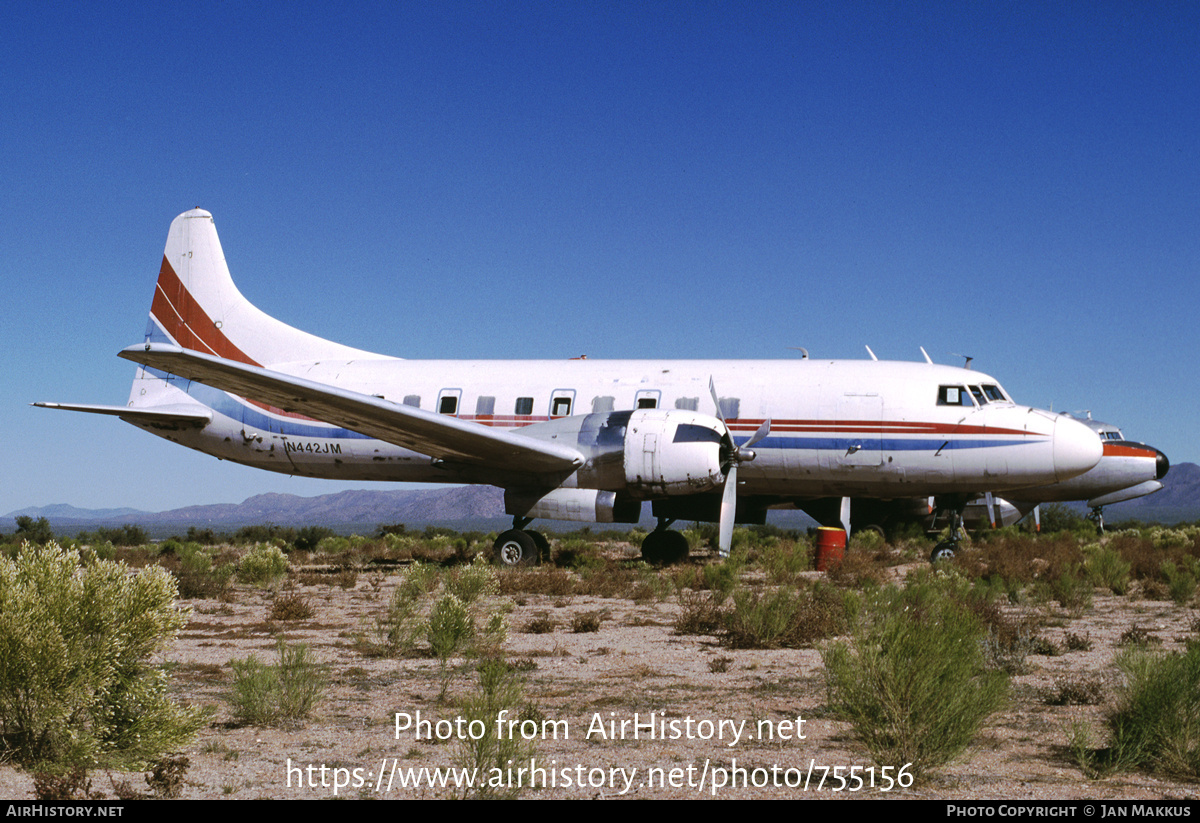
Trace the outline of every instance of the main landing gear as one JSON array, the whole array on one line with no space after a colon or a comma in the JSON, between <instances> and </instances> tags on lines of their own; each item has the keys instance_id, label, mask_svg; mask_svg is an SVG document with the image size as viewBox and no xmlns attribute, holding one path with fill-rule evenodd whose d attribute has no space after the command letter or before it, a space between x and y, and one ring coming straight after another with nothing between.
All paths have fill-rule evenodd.
<instances>
[{"instance_id":1,"label":"main landing gear","mask_svg":"<svg viewBox=\"0 0 1200 823\"><path fill-rule=\"evenodd\" d=\"M500 534L494 543L493 549L495 562L502 566L512 567L537 565L543 558L549 559L550 547L549 541L542 533L524 529L533 519L514 516L513 528Z\"/></svg>"},{"instance_id":2,"label":"main landing gear","mask_svg":"<svg viewBox=\"0 0 1200 823\"><path fill-rule=\"evenodd\" d=\"M654 530L647 535L642 544L641 551L642 559L648 563L659 565L669 565L686 560L689 554L689 544L684 534L668 529L675 519L660 518Z\"/></svg>"},{"instance_id":3,"label":"main landing gear","mask_svg":"<svg viewBox=\"0 0 1200 823\"><path fill-rule=\"evenodd\" d=\"M964 533L962 513L968 501L962 498L956 497L944 503L941 499L937 500L934 521L935 527L938 514L945 512L949 514L950 520L950 537L936 544L930 555L930 562L935 565L941 562L953 559L958 551L960 542Z\"/></svg>"}]
</instances>

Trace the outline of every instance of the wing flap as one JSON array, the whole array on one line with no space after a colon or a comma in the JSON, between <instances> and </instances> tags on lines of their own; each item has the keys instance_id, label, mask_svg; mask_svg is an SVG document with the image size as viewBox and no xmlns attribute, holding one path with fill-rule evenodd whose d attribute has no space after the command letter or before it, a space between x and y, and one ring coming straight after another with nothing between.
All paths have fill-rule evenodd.
<instances>
[{"instance_id":1,"label":"wing flap","mask_svg":"<svg viewBox=\"0 0 1200 823\"><path fill-rule=\"evenodd\" d=\"M585 461L576 449L414 408L369 395L166 344L142 344L120 351L120 357L226 391L340 426L439 459L500 470L540 474L559 474L572 471Z\"/></svg>"}]
</instances>

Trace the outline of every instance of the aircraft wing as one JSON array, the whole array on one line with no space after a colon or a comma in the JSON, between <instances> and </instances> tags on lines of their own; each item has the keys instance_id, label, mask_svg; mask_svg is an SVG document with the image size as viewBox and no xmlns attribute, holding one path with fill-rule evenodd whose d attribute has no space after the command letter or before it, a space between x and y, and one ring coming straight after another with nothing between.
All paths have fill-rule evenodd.
<instances>
[{"instance_id":1,"label":"aircraft wing","mask_svg":"<svg viewBox=\"0 0 1200 823\"><path fill-rule=\"evenodd\" d=\"M146 344L129 347L118 354L123 358L248 398L265 402L289 412L304 414L436 458L490 469L515 473L560 474L572 471L584 462L584 456L572 448L416 408L373 396L166 344Z\"/></svg>"},{"instance_id":2,"label":"aircraft wing","mask_svg":"<svg viewBox=\"0 0 1200 823\"><path fill-rule=\"evenodd\" d=\"M212 419L212 411L189 405L165 406L145 408L134 408L123 406L88 404L71 404L52 402L34 402L33 406L47 408L97 414L116 416L130 422L159 426L186 427L202 427Z\"/></svg>"}]
</instances>

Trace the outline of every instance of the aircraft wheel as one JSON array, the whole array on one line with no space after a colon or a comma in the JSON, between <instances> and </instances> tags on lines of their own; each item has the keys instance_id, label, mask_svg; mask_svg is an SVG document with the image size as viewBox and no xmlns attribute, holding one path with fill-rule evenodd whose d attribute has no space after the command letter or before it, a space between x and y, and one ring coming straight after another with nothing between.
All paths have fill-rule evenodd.
<instances>
[{"instance_id":1,"label":"aircraft wheel","mask_svg":"<svg viewBox=\"0 0 1200 823\"><path fill-rule=\"evenodd\" d=\"M499 565L507 567L529 566L538 564L539 552L537 544L530 534L521 530L513 529L504 532L497 538L494 544L494 554L495 562Z\"/></svg>"},{"instance_id":2,"label":"aircraft wheel","mask_svg":"<svg viewBox=\"0 0 1200 823\"><path fill-rule=\"evenodd\" d=\"M934 547L930 557L930 561L933 565L943 561L951 560L955 557L958 547L955 541L946 540L939 543Z\"/></svg>"},{"instance_id":3,"label":"aircraft wheel","mask_svg":"<svg viewBox=\"0 0 1200 823\"><path fill-rule=\"evenodd\" d=\"M531 537L537 549L540 562L548 562L551 558L551 547L548 539L543 533L536 531L528 530L524 532Z\"/></svg>"},{"instance_id":4,"label":"aircraft wheel","mask_svg":"<svg viewBox=\"0 0 1200 823\"><path fill-rule=\"evenodd\" d=\"M662 552L663 536L668 532L660 531L651 531L644 539L641 548L641 554L643 561L652 564L658 564L662 562Z\"/></svg>"},{"instance_id":5,"label":"aircraft wheel","mask_svg":"<svg viewBox=\"0 0 1200 823\"><path fill-rule=\"evenodd\" d=\"M659 565L670 565L686 560L689 554L689 547L686 537L678 532L665 530L651 532L644 539L641 550L643 560L648 563Z\"/></svg>"}]
</instances>

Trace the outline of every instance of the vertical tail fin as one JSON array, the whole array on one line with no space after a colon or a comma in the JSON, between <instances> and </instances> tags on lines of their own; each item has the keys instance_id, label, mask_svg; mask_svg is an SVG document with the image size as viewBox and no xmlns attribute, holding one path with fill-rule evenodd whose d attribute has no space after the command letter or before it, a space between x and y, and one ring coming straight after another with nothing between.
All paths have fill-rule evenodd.
<instances>
[{"instance_id":1,"label":"vertical tail fin","mask_svg":"<svg viewBox=\"0 0 1200 823\"><path fill-rule=\"evenodd\" d=\"M237 289L230 274L211 214L201 209L194 209L177 216L171 225L151 308L146 337L147 342L168 342L190 349L253 365L269 366L283 363L324 359L348 359L372 355L366 352L329 341L291 327L256 308Z\"/></svg>"}]
</instances>

